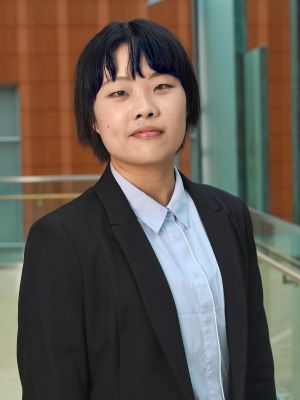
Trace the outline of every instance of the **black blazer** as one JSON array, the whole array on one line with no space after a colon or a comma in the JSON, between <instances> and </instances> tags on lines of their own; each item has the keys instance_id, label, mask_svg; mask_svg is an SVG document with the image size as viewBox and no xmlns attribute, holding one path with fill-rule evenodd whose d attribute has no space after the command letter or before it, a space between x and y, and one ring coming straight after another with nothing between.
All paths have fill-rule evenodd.
<instances>
[{"instance_id":1,"label":"black blazer","mask_svg":"<svg viewBox=\"0 0 300 400\"><path fill-rule=\"evenodd\" d=\"M76 199L45 216L32 225L27 241L19 297L19 322L17 350L19 371L23 389L23 400L193 400L194 396L187 365L175 304L165 276L145 234L108 166L99 181ZM241 200L223 191L207 185L193 183L181 174L185 188L193 198L217 259L223 279L228 342L230 359L230 400L275 400L273 361L263 303L261 283L249 211Z\"/></svg>"}]
</instances>

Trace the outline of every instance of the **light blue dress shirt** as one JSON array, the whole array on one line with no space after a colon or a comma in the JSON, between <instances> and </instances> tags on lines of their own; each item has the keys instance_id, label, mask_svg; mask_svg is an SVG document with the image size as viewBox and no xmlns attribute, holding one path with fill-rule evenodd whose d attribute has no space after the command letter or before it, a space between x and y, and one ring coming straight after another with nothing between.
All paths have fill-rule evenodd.
<instances>
[{"instance_id":1,"label":"light blue dress shirt","mask_svg":"<svg viewBox=\"0 0 300 400\"><path fill-rule=\"evenodd\" d=\"M229 379L229 359L226 332L223 286L220 271L213 251L192 198L184 188L182 180L178 170L174 167L176 180L173 194L167 206L162 205L132 184L127 180L110 164L113 175L124 193L140 223L159 261L167 280L175 302L188 366L194 393L196 400L222 400L227 398Z\"/></svg>"}]
</instances>

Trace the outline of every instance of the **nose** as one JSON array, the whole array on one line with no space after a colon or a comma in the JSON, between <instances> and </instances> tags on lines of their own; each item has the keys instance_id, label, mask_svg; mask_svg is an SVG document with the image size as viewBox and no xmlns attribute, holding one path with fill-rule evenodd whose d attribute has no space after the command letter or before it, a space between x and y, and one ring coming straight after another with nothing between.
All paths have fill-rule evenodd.
<instances>
[{"instance_id":1,"label":"nose","mask_svg":"<svg viewBox=\"0 0 300 400\"><path fill-rule=\"evenodd\" d=\"M155 103L154 99L152 99L147 95L142 95L144 96L139 96L136 100L137 107L135 111L135 119L143 119L143 118L147 119L155 117L159 114L159 111L157 106Z\"/></svg>"},{"instance_id":2,"label":"nose","mask_svg":"<svg viewBox=\"0 0 300 400\"><path fill-rule=\"evenodd\" d=\"M154 116L154 113L152 112L141 112L136 115L136 119L143 118L141 117L150 118Z\"/></svg>"}]
</instances>

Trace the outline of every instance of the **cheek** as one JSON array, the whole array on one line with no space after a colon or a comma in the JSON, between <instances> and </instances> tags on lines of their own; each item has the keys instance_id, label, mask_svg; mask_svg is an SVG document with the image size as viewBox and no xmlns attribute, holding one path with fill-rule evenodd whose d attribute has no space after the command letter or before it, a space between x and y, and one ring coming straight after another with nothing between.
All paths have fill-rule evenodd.
<instances>
[{"instance_id":1,"label":"cheek","mask_svg":"<svg viewBox=\"0 0 300 400\"><path fill-rule=\"evenodd\" d=\"M183 90L179 90L173 98L170 104L172 107L174 111L174 115L175 113L179 116L182 116L185 112L186 114L186 98L185 93Z\"/></svg>"},{"instance_id":2,"label":"cheek","mask_svg":"<svg viewBox=\"0 0 300 400\"><path fill-rule=\"evenodd\" d=\"M124 112L113 106L109 107L102 107L97 114L99 122L99 126L100 125L107 128L109 124L109 128L115 129L119 126L125 125L124 124Z\"/></svg>"},{"instance_id":3,"label":"cheek","mask_svg":"<svg viewBox=\"0 0 300 400\"><path fill-rule=\"evenodd\" d=\"M187 114L186 103L185 97L181 96L177 96L179 97L174 102L172 106L171 111L173 115L173 121L179 126L185 125L186 121Z\"/></svg>"},{"instance_id":4,"label":"cheek","mask_svg":"<svg viewBox=\"0 0 300 400\"><path fill-rule=\"evenodd\" d=\"M116 118L116 114L109 108L102 107L101 110L96 110L95 114L96 116L98 129L97 130L101 138L104 145L110 154L114 154L120 147L123 148L122 141L122 136L120 128L120 121Z\"/></svg>"},{"instance_id":5,"label":"cheek","mask_svg":"<svg viewBox=\"0 0 300 400\"><path fill-rule=\"evenodd\" d=\"M113 118L110 114L110 110L106 110L105 107L101 107L101 109L98 108L94 108L95 118L96 116L97 128L97 132L101 134L101 137L105 138L106 137L110 137L108 136L113 127L113 123L114 119Z\"/></svg>"},{"instance_id":6,"label":"cheek","mask_svg":"<svg viewBox=\"0 0 300 400\"><path fill-rule=\"evenodd\" d=\"M177 100L176 105L174 105L174 119L173 117L174 128L177 132L178 142L180 142L181 143L183 139L186 134L186 130L187 126L186 122L187 118L187 107L185 95L183 96L179 96Z\"/></svg>"}]
</instances>

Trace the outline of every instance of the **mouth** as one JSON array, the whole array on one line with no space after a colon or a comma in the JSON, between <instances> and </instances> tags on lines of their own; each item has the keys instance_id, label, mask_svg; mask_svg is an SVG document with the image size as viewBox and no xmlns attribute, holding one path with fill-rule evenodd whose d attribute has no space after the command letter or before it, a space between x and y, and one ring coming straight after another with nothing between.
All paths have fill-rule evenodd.
<instances>
[{"instance_id":1,"label":"mouth","mask_svg":"<svg viewBox=\"0 0 300 400\"><path fill-rule=\"evenodd\" d=\"M145 127L134 132L131 136L140 139L149 139L154 138L161 135L163 132L163 131L156 127Z\"/></svg>"}]
</instances>

